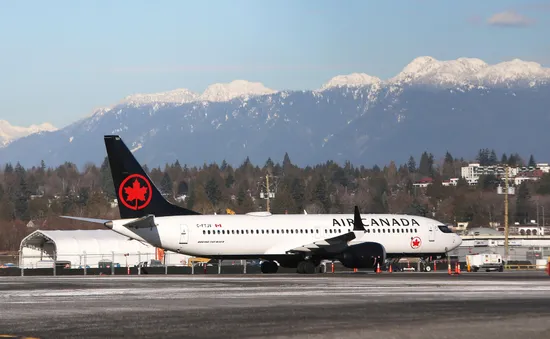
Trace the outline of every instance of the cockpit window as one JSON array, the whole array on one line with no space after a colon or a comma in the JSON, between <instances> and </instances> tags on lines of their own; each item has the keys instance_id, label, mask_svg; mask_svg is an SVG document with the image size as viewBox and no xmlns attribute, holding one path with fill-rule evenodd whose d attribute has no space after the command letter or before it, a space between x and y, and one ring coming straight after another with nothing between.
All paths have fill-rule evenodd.
<instances>
[{"instance_id":1,"label":"cockpit window","mask_svg":"<svg viewBox=\"0 0 550 339\"><path fill-rule=\"evenodd\" d=\"M448 228L449 227L445 225L441 225L437 227L444 233L454 233Z\"/></svg>"}]
</instances>

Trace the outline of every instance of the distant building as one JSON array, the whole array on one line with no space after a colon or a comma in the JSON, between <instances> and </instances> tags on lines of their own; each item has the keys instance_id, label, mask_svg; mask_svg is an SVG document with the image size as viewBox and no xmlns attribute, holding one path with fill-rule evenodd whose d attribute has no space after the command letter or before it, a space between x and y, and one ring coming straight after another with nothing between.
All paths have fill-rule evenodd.
<instances>
[{"instance_id":1,"label":"distant building","mask_svg":"<svg viewBox=\"0 0 550 339\"><path fill-rule=\"evenodd\" d=\"M505 176L506 167L501 165L491 166L482 166L478 163L472 163L467 166L461 168L461 177L465 179L470 185L477 185L479 178L483 175L494 175L500 178L504 178ZM523 182L529 180L538 180L545 173L550 173L550 165L547 163L538 163L536 167L509 167L509 171L508 174L512 185L519 185Z\"/></svg>"},{"instance_id":2,"label":"distant building","mask_svg":"<svg viewBox=\"0 0 550 339\"><path fill-rule=\"evenodd\" d=\"M416 187L420 187L424 188L428 186L433 183L433 179L430 177L425 177L423 178L417 182L412 185Z\"/></svg>"}]
</instances>

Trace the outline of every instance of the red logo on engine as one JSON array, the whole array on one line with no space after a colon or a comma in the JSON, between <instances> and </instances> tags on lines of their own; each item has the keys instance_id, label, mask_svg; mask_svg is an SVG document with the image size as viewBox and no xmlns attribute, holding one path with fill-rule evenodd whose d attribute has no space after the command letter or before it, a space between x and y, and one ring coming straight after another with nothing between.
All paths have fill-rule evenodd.
<instances>
[{"instance_id":1,"label":"red logo on engine","mask_svg":"<svg viewBox=\"0 0 550 339\"><path fill-rule=\"evenodd\" d=\"M411 248L416 249L420 247L422 243L421 239L419 237L415 237L411 239Z\"/></svg>"},{"instance_id":2,"label":"red logo on engine","mask_svg":"<svg viewBox=\"0 0 550 339\"><path fill-rule=\"evenodd\" d=\"M134 210L139 210L147 207L151 200L152 196L152 187L150 182L143 176L139 174L132 174L124 179L119 187L118 195L121 203L128 208Z\"/></svg>"}]
</instances>

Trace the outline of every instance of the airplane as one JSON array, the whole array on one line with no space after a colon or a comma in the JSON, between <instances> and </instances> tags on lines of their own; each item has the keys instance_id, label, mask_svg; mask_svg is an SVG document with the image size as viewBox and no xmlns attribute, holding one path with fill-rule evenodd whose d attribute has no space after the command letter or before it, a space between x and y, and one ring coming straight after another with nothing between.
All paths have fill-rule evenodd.
<instances>
[{"instance_id":1,"label":"airplane","mask_svg":"<svg viewBox=\"0 0 550 339\"><path fill-rule=\"evenodd\" d=\"M116 193L121 219L111 220L64 216L71 219L99 223L119 234L167 250L192 256L214 259L261 259L261 273L276 273L279 267L296 268L297 273L308 274L318 272L320 263L324 260L337 260L346 268L375 269L389 260L398 260L404 257L417 257L424 261L429 257L441 258L461 244L461 238L441 222L421 216L393 214L367 214L362 217L356 205L353 214L272 214L268 212L252 212L244 214L206 215L172 204L163 197L121 138L117 135L105 135L104 140Z\"/></svg>"}]
</instances>

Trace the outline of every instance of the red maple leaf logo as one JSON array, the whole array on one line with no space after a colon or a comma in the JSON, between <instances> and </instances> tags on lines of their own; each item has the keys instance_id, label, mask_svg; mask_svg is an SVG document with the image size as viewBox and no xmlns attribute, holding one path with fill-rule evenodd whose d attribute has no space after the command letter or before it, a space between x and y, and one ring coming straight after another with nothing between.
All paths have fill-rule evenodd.
<instances>
[{"instance_id":1,"label":"red maple leaf logo","mask_svg":"<svg viewBox=\"0 0 550 339\"><path fill-rule=\"evenodd\" d=\"M142 187L137 179L135 179L132 186L130 186L124 187L124 190L127 195L126 201L130 202L135 201L136 208L136 210L138 205L138 201L144 201L146 200L145 195L147 192L147 187Z\"/></svg>"},{"instance_id":2,"label":"red maple leaf logo","mask_svg":"<svg viewBox=\"0 0 550 339\"><path fill-rule=\"evenodd\" d=\"M421 242L417 239L414 239L413 241L413 245L414 247L418 247L420 243Z\"/></svg>"},{"instance_id":3,"label":"red maple leaf logo","mask_svg":"<svg viewBox=\"0 0 550 339\"><path fill-rule=\"evenodd\" d=\"M151 194L151 185L148 180L144 176L137 174L132 174L125 179L120 185L119 192L120 202L128 208L133 210L137 210L145 208L149 203L152 197ZM127 183L132 185L126 186Z\"/></svg>"}]
</instances>

